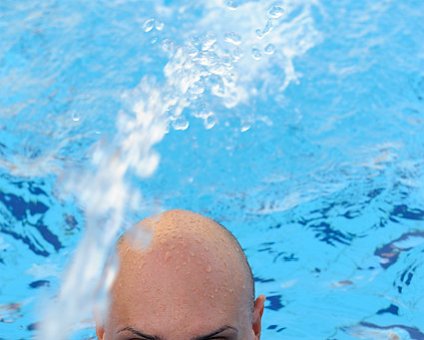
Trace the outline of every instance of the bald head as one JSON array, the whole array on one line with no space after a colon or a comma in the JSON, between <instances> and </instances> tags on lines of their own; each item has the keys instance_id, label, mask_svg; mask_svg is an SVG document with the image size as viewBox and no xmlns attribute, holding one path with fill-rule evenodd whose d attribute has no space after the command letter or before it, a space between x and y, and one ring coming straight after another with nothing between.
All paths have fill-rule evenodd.
<instances>
[{"instance_id":1,"label":"bald head","mask_svg":"<svg viewBox=\"0 0 424 340\"><path fill-rule=\"evenodd\" d=\"M102 339L132 339L136 338L145 339L209 339L213 336L225 339L259 339L260 327L260 320L263 310L263 295L254 304L254 286L251 271L240 245L230 232L213 220L191 212L179 210L173 210L144 220L135 226L122 237L118 245L119 271L111 295L111 304L106 325L98 327L98 336ZM143 242L150 233L151 241L143 248Z\"/></svg>"}]
</instances>

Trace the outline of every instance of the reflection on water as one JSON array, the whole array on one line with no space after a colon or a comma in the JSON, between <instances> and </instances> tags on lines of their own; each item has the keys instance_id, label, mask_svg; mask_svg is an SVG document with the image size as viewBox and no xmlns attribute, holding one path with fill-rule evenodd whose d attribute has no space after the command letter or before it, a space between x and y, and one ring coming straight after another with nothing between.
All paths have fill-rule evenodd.
<instances>
[{"instance_id":1,"label":"reflection on water","mask_svg":"<svg viewBox=\"0 0 424 340\"><path fill-rule=\"evenodd\" d=\"M424 20L420 4L345 0L332 5L311 1L221 1L193 2L184 1L143 4L127 1L58 3L54 1L0 5L0 61L0 105L0 267L0 337L27 338L38 334L41 339L66 338L65 328L84 329L76 338L92 337L91 307L104 308L103 293L97 289L105 260L118 232L148 212L173 207L186 208L209 214L226 225L241 239L255 271L257 290L268 295L264 339L309 337L313 328L315 338L421 338L420 319L424 308L417 292L423 277L422 178L423 51L419 32ZM54 299L45 312L49 321L40 326L39 295ZM59 274L67 267L67 275Z\"/></svg>"}]
</instances>

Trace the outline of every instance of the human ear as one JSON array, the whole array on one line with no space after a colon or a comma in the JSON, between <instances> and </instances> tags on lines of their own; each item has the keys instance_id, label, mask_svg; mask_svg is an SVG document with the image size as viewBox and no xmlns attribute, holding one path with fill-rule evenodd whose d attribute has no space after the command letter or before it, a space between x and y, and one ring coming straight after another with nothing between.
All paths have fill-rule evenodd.
<instances>
[{"instance_id":1,"label":"human ear","mask_svg":"<svg viewBox=\"0 0 424 340\"><path fill-rule=\"evenodd\" d=\"M96 326L96 333L98 340L104 340L104 338L105 332L103 327Z\"/></svg>"},{"instance_id":2,"label":"human ear","mask_svg":"<svg viewBox=\"0 0 424 340\"><path fill-rule=\"evenodd\" d=\"M252 327L253 330L255 335L255 340L259 340L260 339L261 331L261 321L264 310L264 305L266 298L264 295L260 295L256 300L254 304L253 318Z\"/></svg>"}]
</instances>

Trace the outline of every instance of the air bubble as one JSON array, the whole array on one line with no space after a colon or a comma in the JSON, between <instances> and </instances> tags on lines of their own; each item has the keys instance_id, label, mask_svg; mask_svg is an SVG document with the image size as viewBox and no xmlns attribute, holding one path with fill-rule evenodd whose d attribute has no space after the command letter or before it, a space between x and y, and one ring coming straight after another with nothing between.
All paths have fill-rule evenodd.
<instances>
[{"instance_id":1,"label":"air bubble","mask_svg":"<svg viewBox=\"0 0 424 340\"><path fill-rule=\"evenodd\" d=\"M251 129L251 124L247 122L243 122L241 127L240 130L241 132L245 132Z\"/></svg>"},{"instance_id":2,"label":"air bubble","mask_svg":"<svg viewBox=\"0 0 424 340\"><path fill-rule=\"evenodd\" d=\"M264 28L262 29L258 29L255 31L258 38L261 39L270 32L274 28L274 24L273 24L272 20L268 20L266 23Z\"/></svg>"},{"instance_id":3,"label":"air bubble","mask_svg":"<svg viewBox=\"0 0 424 340\"><path fill-rule=\"evenodd\" d=\"M222 78L218 76L217 76L209 78L210 83L211 93L216 96L221 97L225 96L226 92L226 88L224 82Z\"/></svg>"},{"instance_id":4,"label":"air bubble","mask_svg":"<svg viewBox=\"0 0 424 340\"><path fill-rule=\"evenodd\" d=\"M241 40L241 36L236 33L232 32L228 32L230 33L226 33L224 37L224 41L225 41L232 44L237 46L240 45L242 38Z\"/></svg>"},{"instance_id":5,"label":"air bubble","mask_svg":"<svg viewBox=\"0 0 424 340\"><path fill-rule=\"evenodd\" d=\"M213 52L202 52L204 53L200 53L196 59L196 61L198 61L200 65L207 66L209 67L214 65L218 63L219 58L217 54Z\"/></svg>"},{"instance_id":6,"label":"air bubble","mask_svg":"<svg viewBox=\"0 0 424 340\"><path fill-rule=\"evenodd\" d=\"M203 51L207 51L211 49L215 44L217 40L215 36L213 35L208 35L210 36L206 36L206 37L202 44L202 49Z\"/></svg>"},{"instance_id":7,"label":"air bubble","mask_svg":"<svg viewBox=\"0 0 424 340\"><path fill-rule=\"evenodd\" d=\"M191 44L189 44L189 45L185 47L185 52L186 52L188 56L193 57L195 57L199 52L197 48L196 50L196 47Z\"/></svg>"},{"instance_id":8,"label":"air bubble","mask_svg":"<svg viewBox=\"0 0 424 340\"><path fill-rule=\"evenodd\" d=\"M227 69L231 69L233 68L232 61L233 63L233 59L229 56L226 56L221 59L222 64L226 66Z\"/></svg>"},{"instance_id":9,"label":"air bubble","mask_svg":"<svg viewBox=\"0 0 424 340\"><path fill-rule=\"evenodd\" d=\"M210 114L210 115L204 118L203 122L203 126L204 126L206 130L210 130L211 129L215 126L218 121L213 113Z\"/></svg>"},{"instance_id":10,"label":"air bubble","mask_svg":"<svg viewBox=\"0 0 424 340\"><path fill-rule=\"evenodd\" d=\"M231 91L224 99L224 106L229 109L234 107L238 104L240 99L238 94L237 91Z\"/></svg>"},{"instance_id":11,"label":"air bubble","mask_svg":"<svg viewBox=\"0 0 424 340\"><path fill-rule=\"evenodd\" d=\"M210 72L212 75L221 76L222 76L228 73L228 66L223 64L215 64L214 66L210 68Z\"/></svg>"},{"instance_id":12,"label":"air bubble","mask_svg":"<svg viewBox=\"0 0 424 340\"><path fill-rule=\"evenodd\" d=\"M79 122L81 118L79 114L79 113L74 111L71 116L73 121L75 122Z\"/></svg>"},{"instance_id":13,"label":"air bubble","mask_svg":"<svg viewBox=\"0 0 424 340\"><path fill-rule=\"evenodd\" d=\"M143 25L143 28L144 32L148 33L149 32L153 29L155 24L155 20L152 18L147 20L146 20Z\"/></svg>"},{"instance_id":14,"label":"air bubble","mask_svg":"<svg viewBox=\"0 0 424 340\"><path fill-rule=\"evenodd\" d=\"M236 2L237 1L231 0L227 0L225 3L226 7L231 10L236 10L238 6Z\"/></svg>"},{"instance_id":15,"label":"air bubble","mask_svg":"<svg viewBox=\"0 0 424 340\"><path fill-rule=\"evenodd\" d=\"M233 54L233 60L236 62L240 60L243 56L243 54L240 48L238 47L236 47L233 51L232 56Z\"/></svg>"},{"instance_id":16,"label":"air bubble","mask_svg":"<svg viewBox=\"0 0 424 340\"><path fill-rule=\"evenodd\" d=\"M253 48L251 52L253 59L258 60L260 60L262 56L261 51L257 48Z\"/></svg>"},{"instance_id":17,"label":"air bubble","mask_svg":"<svg viewBox=\"0 0 424 340\"><path fill-rule=\"evenodd\" d=\"M269 33L274 27L272 20L268 20L262 32L263 35L265 35Z\"/></svg>"},{"instance_id":18,"label":"air bubble","mask_svg":"<svg viewBox=\"0 0 424 340\"><path fill-rule=\"evenodd\" d=\"M172 125L175 130L180 130L182 131L188 129L189 125L189 123L187 119L184 118L186 117L180 116L176 118L172 121Z\"/></svg>"},{"instance_id":19,"label":"air bubble","mask_svg":"<svg viewBox=\"0 0 424 340\"><path fill-rule=\"evenodd\" d=\"M270 54L270 55L274 53L275 51L275 46L273 44L269 44L265 47L264 51L266 54Z\"/></svg>"},{"instance_id":20,"label":"air bubble","mask_svg":"<svg viewBox=\"0 0 424 340\"><path fill-rule=\"evenodd\" d=\"M217 119L214 114L209 115L211 116L206 117L206 119L204 119L204 127L208 130L213 128L217 123Z\"/></svg>"},{"instance_id":21,"label":"air bubble","mask_svg":"<svg viewBox=\"0 0 424 340\"><path fill-rule=\"evenodd\" d=\"M284 13L284 9L282 6L278 5L274 5L272 6L271 6L268 12L270 18L275 19L277 19L281 17Z\"/></svg>"},{"instance_id":22,"label":"air bubble","mask_svg":"<svg viewBox=\"0 0 424 340\"><path fill-rule=\"evenodd\" d=\"M155 23L155 29L158 31L162 31L164 27L164 23L160 21L157 20Z\"/></svg>"},{"instance_id":23,"label":"air bubble","mask_svg":"<svg viewBox=\"0 0 424 340\"><path fill-rule=\"evenodd\" d=\"M189 90L190 94L195 95L199 95L204 93L205 92L205 88L200 84L198 84L198 81L191 86Z\"/></svg>"},{"instance_id":24,"label":"air bubble","mask_svg":"<svg viewBox=\"0 0 424 340\"><path fill-rule=\"evenodd\" d=\"M174 46L173 42L169 39L164 39L162 42L162 50L165 52L172 52L172 51L174 47Z\"/></svg>"}]
</instances>

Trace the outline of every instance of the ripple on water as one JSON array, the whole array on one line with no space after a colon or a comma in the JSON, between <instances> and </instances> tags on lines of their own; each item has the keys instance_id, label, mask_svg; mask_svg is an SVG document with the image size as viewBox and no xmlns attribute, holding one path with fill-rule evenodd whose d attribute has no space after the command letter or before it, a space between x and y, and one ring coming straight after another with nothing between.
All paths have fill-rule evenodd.
<instances>
[{"instance_id":1,"label":"ripple on water","mask_svg":"<svg viewBox=\"0 0 424 340\"><path fill-rule=\"evenodd\" d=\"M424 333L419 329L415 327L411 327L400 324L394 324L383 326L368 322L360 322L357 326L349 327L345 328L344 331L349 334L356 337L363 338L363 337L375 339L404 340L409 339L420 340L424 339Z\"/></svg>"},{"instance_id":2,"label":"ripple on water","mask_svg":"<svg viewBox=\"0 0 424 340\"><path fill-rule=\"evenodd\" d=\"M380 258L380 264L385 270L396 263L402 253L407 252L411 250L417 246L424 244L424 231L412 231L414 232L409 232L402 235L398 238L394 240L389 243L377 248L374 254Z\"/></svg>"}]
</instances>

